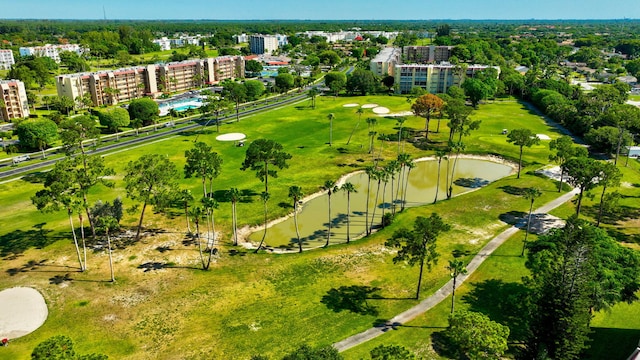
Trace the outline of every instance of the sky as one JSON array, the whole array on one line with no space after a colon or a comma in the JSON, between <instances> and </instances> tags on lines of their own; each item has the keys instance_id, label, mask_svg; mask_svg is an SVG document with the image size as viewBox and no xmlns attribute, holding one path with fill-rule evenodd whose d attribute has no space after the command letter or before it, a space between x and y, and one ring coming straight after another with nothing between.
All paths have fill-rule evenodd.
<instances>
[{"instance_id":1,"label":"sky","mask_svg":"<svg viewBox=\"0 0 640 360\"><path fill-rule=\"evenodd\" d=\"M305 20L374 20L491 19L519 20L524 19L640 19L640 0L453 0L297 0L95 0L0 0L0 18L9 19L23 18L34 19L103 19L103 5L107 19L179 19L250 20L288 19Z\"/></svg>"}]
</instances>

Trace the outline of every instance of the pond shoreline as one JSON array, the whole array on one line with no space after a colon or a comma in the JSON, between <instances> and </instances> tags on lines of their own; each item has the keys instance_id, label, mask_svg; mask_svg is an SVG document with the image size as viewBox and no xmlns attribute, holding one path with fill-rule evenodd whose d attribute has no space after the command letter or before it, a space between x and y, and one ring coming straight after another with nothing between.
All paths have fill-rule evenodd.
<instances>
[{"instance_id":1,"label":"pond shoreline","mask_svg":"<svg viewBox=\"0 0 640 360\"><path fill-rule=\"evenodd\" d=\"M258 243L254 242L249 239L250 235L256 232L264 230L265 226L261 225L251 226L245 225L244 227L237 229L238 245L250 250L254 250L258 247ZM518 164L495 155L484 155L460 154L458 159L467 159L488 161L508 166L512 169L509 176L517 172ZM318 191L305 197L301 200L302 206L297 207L300 212L305 203L326 194L326 191ZM339 187L343 185L348 178L360 173L364 173L364 170L358 170L342 175L336 182L336 186ZM299 249L288 249L268 247L262 246L267 251L273 253L298 253ZM266 226L268 228L292 218L294 214L292 212L286 215L268 222ZM428 156L415 159L414 162L433 161L437 160L435 156ZM303 251L313 250L324 247L322 246L311 247L303 248ZM360 239L367 235L362 234L351 239L353 241ZM479 188L465 192L464 194L481 189ZM372 232L377 231L374 228Z\"/></svg>"}]
</instances>

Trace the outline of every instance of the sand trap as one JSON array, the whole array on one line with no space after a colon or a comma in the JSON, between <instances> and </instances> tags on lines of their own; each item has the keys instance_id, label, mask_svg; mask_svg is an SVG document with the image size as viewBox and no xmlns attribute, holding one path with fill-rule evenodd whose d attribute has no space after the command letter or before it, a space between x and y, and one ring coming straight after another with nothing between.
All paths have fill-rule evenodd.
<instances>
[{"instance_id":1,"label":"sand trap","mask_svg":"<svg viewBox=\"0 0 640 360\"><path fill-rule=\"evenodd\" d=\"M36 289L25 287L14 287L0 292L0 338L14 339L28 334L39 328L45 321L48 315L48 311L46 303L42 295Z\"/></svg>"},{"instance_id":2,"label":"sand trap","mask_svg":"<svg viewBox=\"0 0 640 360\"><path fill-rule=\"evenodd\" d=\"M410 116L414 115L414 113L410 111L403 111L405 112L390 113L385 115L385 116L390 117L399 117Z\"/></svg>"},{"instance_id":3,"label":"sand trap","mask_svg":"<svg viewBox=\"0 0 640 360\"><path fill-rule=\"evenodd\" d=\"M349 104L344 104L343 107L356 107L360 105L356 103L347 103Z\"/></svg>"},{"instance_id":4,"label":"sand trap","mask_svg":"<svg viewBox=\"0 0 640 360\"><path fill-rule=\"evenodd\" d=\"M373 112L377 114L386 114L390 113L390 110L388 108L384 107L375 107L374 109L373 107Z\"/></svg>"},{"instance_id":5,"label":"sand trap","mask_svg":"<svg viewBox=\"0 0 640 360\"><path fill-rule=\"evenodd\" d=\"M246 138L246 135L242 133L226 133L228 134L223 134L216 137L216 140L221 141L237 141L242 140Z\"/></svg>"},{"instance_id":6,"label":"sand trap","mask_svg":"<svg viewBox=\"0 0 640 360\"><path fill-rule=\"evenodd\" d=\"M366 109L378 107L378 104L365 104L361 106L362 108Z\"/></svg>"},{"instance_id":7,"label":"sand trap","mask_svg":"<svg viewBox=\"0 0 640 360\"><path fill-rule=\"evenodd\" d=\"M552 139L548 136L544 134L536 134L537 137L541 140L550 140Z\"/></svg>"}]
</instances>

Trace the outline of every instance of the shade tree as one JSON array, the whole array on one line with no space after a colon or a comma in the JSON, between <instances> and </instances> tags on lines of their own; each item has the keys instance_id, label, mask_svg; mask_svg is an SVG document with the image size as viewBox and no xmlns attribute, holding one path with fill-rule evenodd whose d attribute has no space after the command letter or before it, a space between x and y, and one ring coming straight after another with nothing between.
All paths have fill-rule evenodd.
<instances>
[{"instance_id":1,"label":"shade tree","mask_svg":"<svg viewBox=\"0 0 640 360\"><path fill-rule=\"evenodd\" d=\"M250 144L246 152L245 158L240 169L244 171L248 169L255 171L257 176L265 185L265 192L268 193L268 177L277 178L277 169L289 168L287 162L292 157L289 153L285 152L282 145L275 141L267 139L257 139Z\"/></svg>"},{"instance_id":2,"label":"shade tree","mask_svg":"<svg viewBox=\"0 0 640 360\"><path fill-rule=\"evenodd\" d=\"M523 147L530 147L539 144L540 140L530 129L521 128L517 129L511 130L507 136L507 142L515 145L519 147L519 158L518 167L517 178L520 178L520 174L522 166Z\"/></svg>"}]
</instances>

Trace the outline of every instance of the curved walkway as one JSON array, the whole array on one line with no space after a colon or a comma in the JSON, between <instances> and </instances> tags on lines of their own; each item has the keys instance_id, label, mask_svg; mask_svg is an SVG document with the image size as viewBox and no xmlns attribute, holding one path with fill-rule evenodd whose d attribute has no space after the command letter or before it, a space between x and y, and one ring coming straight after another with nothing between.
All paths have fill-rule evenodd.
<instances>
[{"instance_id":1,"label":"curved walkway","mask_svg":"<svg viewBox=\"0 0 640 360\"><path fill-rule=\"evenodd\" d=\"M429 310L449 296L452 292L452 288L453 280L452 279L433 294L425 299L415 306L394 317L384 324L369 329L334 344L332 345L340 352L344 351L379 336L392 329L400 325L410 321ZM520 230L515 224L495 237L481 249L477 255L467 264L467 274L458 276L457 280L458 286L465 282L485 260L501 245L509 238ZM565 194L536 209L533 213L546 213L552 210L573 198L580 190L575 189Z\"/></svg>"}]
</instances>

